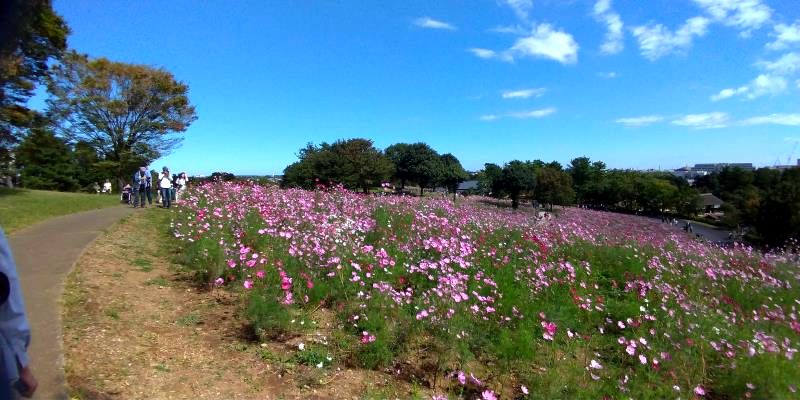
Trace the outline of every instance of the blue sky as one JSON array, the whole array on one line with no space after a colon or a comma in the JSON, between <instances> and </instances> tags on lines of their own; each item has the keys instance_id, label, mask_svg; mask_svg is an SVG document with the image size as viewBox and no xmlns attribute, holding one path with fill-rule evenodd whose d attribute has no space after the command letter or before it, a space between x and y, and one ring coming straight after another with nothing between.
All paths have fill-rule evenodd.
<instances>
[{"instance_id":1,"label":"blue sky","mask_svg":"<svg viewBox=\"0 0 800 400\"><path fill-rule=\"evenodd\" d=\"M674 168L698 162L752 162L763 166L786 162L800 138L800 9L796 0L626 0L348 1L54 1L54 6L72 28L69 46L88 55L163 67L188 84L199 119L187 130L182 146L153 164L198 175L223 170L240 174L279 174L305 143L356 137L372 138L381 149L393 143L425 141L439 151L454 153L470 171L488 162L501 163L515 158L567 161L582 154L620 168Z\"/></svg>"}]
</instances>

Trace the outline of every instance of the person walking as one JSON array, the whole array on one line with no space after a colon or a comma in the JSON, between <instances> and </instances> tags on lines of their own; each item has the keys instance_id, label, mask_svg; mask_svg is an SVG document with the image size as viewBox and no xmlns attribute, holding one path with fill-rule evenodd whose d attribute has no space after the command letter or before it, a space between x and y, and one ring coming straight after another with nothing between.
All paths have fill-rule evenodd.
<instances>
[{"instance_id":1,"label":"person walking","mask_svg":"<svg viewBox=\"0 0 800 400\"><path fill-rule=\"evenodd\" d=\"M159 178L159 185L163 208L170 208L171 204L172 194L171 195L172 187L172 182L171 178L170 173L167 167L163 167L162 172Z\"/></svg>"},{"instance_id":2,"label":"person walking","mask_svg":"<svg viewBox=\"0 0 800 400\"><path fill-rule=\"evenodd\" d=\"M17 273L16 266L9 245L1 228L0 229L0 355L0 378L2 382L0 386L0 399L12 398L16 397L11 388L24 397L31 397L36 390L38 383L31 370L29 357L27 351L31 338L31 333L25 310L22 291Z\"/></svg>"}]
</instances>

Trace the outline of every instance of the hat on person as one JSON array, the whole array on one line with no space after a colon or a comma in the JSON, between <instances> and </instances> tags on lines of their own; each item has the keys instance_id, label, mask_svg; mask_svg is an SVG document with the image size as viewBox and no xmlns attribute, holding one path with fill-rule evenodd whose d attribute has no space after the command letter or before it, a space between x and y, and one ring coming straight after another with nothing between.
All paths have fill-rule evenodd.
<instances>
[{"instance_id":1,"label":"hat on person","mask_svg":"<svg viewBox=\"0 0 800 400\"><path fill-rule=\"evenodd\" d=\"M166 172L170 170L165 166L162 168L162 172Z\"/></svg>"},{"instance_id":2,"label":"hat on person","mask_svg":"<svg viewBox=\"0 0 800 400\"><path fill-rule=\"evenodd\" d=\"M140 171L146 171L146 167L144 166L142 166L138 169L140 169Z\"/></svg>"}]
</instances>

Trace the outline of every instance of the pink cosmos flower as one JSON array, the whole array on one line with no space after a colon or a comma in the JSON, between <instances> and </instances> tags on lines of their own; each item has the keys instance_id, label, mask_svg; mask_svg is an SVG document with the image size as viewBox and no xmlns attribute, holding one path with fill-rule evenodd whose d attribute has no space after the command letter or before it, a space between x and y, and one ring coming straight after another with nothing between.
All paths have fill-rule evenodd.
<instances>
[{"instance_id":1,"label":"pink cosmos flower","mask_svg":"<svg viewBox=\"0 0 800 400\"><path fill-rule=\"evenodd\" d=\"M542 321L541 324L545 331L543 334L543 338L550 341L554 340L554 336L557 330L557 324L553 322L550 322Z\"/></svg>"},{"instance_id":2,"label":"pink cosmos flower","mask_svg":"<svg viewBox=\"0 0 800 400\"><path fill-rule=\"evenodd\" d=\"M528 389L525 385L521 385L520 387L521 391L524 395L528 395L529 394L529 390Z\"/></svg>"},{"instance_id":3,"label":"pink cosmos flower","mask_svg":"<svg viewBox=\"0 0 800 400\"><path fill-rule=\"evenodd\" d=\"M244 288L247 289L251 289L253 286L253 281L249 279L246 279L243 284Z\"/></svg>"},{"instance_id":4,"label":"pink cosmos flower","mask_svg":"<svg viewBox=\"0 0 800 400\"><path fill-rule=\"evenodd\" d=\"M694 388L694 393L699 396L705 396L706 392L706 390L700 385L699 385Z\"/></svg>"},{"instance_id":5,"label":"pink cosmos flower","mask_svg":"<svg viewBox=\"0 0 800 400\"><path fill-rule=\"evenodd\" d=\"M603 367L600 363L593 359L592 359L589 365L590 368L595 369L602 369Z\"/></svg>"},{"instance_id":6,"label":"pink cosmos flower","mask_svg":"<svg viewBox=\"0 0 800 400\"><path fill-rule=\"evenodd\" d=\"M482 397L480 397L484 400L497 400L496 394L492 391L487 389L488 390L486 390L482 392Z\"/></svg>"},{"instance_id":7,"label":"pink cosmos flower","mask_svg":"<svg viewBox=\"0 0 800 400\"><path fill-rule=\"evenodd\" d=\"M220 277L218 277L214 282L214 283L216 286L220 286L224 283L224 279Z\"/></svg>"}]
</instances>

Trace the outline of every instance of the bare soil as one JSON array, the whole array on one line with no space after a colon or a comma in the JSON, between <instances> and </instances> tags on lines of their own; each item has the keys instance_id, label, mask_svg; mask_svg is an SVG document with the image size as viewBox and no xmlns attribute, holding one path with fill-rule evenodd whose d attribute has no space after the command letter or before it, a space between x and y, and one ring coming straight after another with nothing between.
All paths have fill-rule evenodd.
<instances>
[{"instance_id":1,"label":"bare soil","mask_svg":"<svg viewBox=\"0 0 800 400\"><path fill-rule=\"evenodd\" d=\"M252 334L246 322L240 315L242 302L238 293L200 288L187 281L168 253L167 218L165 209L144 209L126 218L96 240L83 254L67 281L62 303L66 378L73 398L82 399L352 399L412 398L424 396L422 391L389 374L349 368L336 362L323 368L298 364L291 357L301 341L312 343L329 334L324 309L312 317L320 329L289 340L261 343Z\"/></svg>"}]
</instances>

